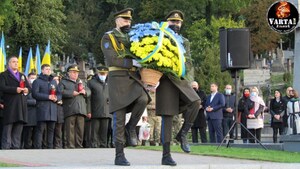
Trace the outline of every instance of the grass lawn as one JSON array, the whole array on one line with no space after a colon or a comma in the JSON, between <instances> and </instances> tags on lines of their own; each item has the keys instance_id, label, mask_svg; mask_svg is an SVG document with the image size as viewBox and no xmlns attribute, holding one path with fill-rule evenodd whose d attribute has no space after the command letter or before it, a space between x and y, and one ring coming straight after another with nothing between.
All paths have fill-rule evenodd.
<instances>
[{"instance_id":1,"label":"grass lawn","mask_svg":"<svg viewBox=\"0 0 300 169\"><path fill-rule=\"evenodd\" d=\"M13 164L3 163L0 162L0 168L3 167L20 167L20 165Z\"/></svg>"},{"instance_id":2,"label":"grass lawn","mask_svg":"<svg viewBox=\"0 0 300 169\"><path fill-rule=\"evenodd\" d=\"M294 152L290 152L271 150L258 149L250 148L237 148L229 147L231 148L221 147L217 150L217 146L198 145L200 146L191 146L191 152L190 154L198 155L211 156L224 157L242 159L256 160L263 161L279 162L286 163L300 163L300 153ZM162 147L160 146L139 146L135 148L137 149L156 150L162 151ZM183 152L180 147L181 146L171 146L171 151L174 152Z\"/></svg>"}]
</instances>

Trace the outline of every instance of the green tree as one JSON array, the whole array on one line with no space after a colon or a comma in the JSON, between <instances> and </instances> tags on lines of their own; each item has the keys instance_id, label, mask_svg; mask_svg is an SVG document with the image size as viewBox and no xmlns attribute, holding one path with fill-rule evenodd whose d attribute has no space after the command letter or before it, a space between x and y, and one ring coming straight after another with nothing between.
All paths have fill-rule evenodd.
<instances>
[{"instance_id":1,"label":"green tree","mask_svg":"<svg viewBox=\"0 0 300 169\"><path fill-rule=\"evenodd\" d=\"M268 9L274 1L275 0L263 0L265 1L258 0L254 0L254 1L251 6L248 7L242 10L241 14L245 17L245 21L246 27L249 27L251 32L251 47L254 54L263 54L277 47L278 42L280 38L280 34L272 30L268 25L266 18L266 16Z\"/></svg>"},{"instance_id":2,"label":"green tree","mask_svg":"<svg viewBox=\"0 0 300 169\"><path fill-rule=\"evenodd\" d=\"M211 25L206 25L206 19L201 19L193 23L193 24L187 31L188 38L191 42L191 54L194 61L195 71L195 78L203 88L209 91L209 83L215 82L219 84L219 88L223 88L227 83L232 84L232 80L230 74L226 72L221 73L220 62L219 34L219 27L232 28L239 28L244 27L244 21L235 22L231 17L225 18L218 18L212 17ZM211 35L210 39L206 37L207 33Z\"/></svg>"},{"instance_id":3,"label":"green tree","mask_svg":"<svg viewBox=\"0 0 300 169\"><path fill-rule=\"evenodd\" d=\"M2 0L0 3L0 30L6 33L10 28L13 24L15 17L15 9L13 5L12 0Z\"/></svg>"},{"instance_id":4,"label":"green tree","mask_svg":"<svg viewBox=\"0 0 300 169\"><path fill-rule=\"evenodd\" d=\"M14 25L10 31L10 40L13 45L12 48L14 51L18 51L19 47L22 46L25 50L39 43L41 47L46 46L49 39L51 42L51 53L58 53L62 52L62 47L65 43L66 35L64 21L66 18L63 12L64 8L61 0L14 0L13 3L16 10L16 20Z\"/></svg>"}]
</instances>

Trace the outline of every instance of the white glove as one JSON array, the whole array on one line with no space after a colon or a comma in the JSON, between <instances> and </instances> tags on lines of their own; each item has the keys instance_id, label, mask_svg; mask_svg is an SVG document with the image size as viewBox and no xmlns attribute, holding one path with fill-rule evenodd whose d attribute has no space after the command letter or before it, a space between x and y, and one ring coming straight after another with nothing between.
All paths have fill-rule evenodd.
<instances>
[{"instance_id":1,"label":"white glove","mask_svg":"<svg viewBox=\"0 0 300 169\"><path fill-rule=\"evenodd\" d=\"M138 61L137 61L134 59L132 59L132 65L136 67L139 67L140 69L141 65Z\"/></svg>"}]
</instances>

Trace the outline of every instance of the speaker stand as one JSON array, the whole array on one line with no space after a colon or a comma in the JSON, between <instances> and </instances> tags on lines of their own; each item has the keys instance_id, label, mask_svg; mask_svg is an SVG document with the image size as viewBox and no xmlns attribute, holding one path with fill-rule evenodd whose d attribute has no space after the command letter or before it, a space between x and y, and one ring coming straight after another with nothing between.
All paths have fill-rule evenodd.
<instances>
[{"instance_id":1,"label":"speaker stand","mask_svg":"<svg viewBox=\"0 0 300 169\"><path fill-rule=\"evenodd\" d=\"M267 148L247 129L243 124L239 122L237 117L238 107L238 75L238 69L233 69L235 70L231 70L231 75L233 75L235 80L235 120L234 122L227 133L226 134L221 142L218 146L217 149L221 146L226 139L226 137L235 127L235 139L233 140L237 140L238 139L238 135L237 124L240 124L241 128L243 127L248 133L249 134L266 150L267 150ZM226 147L228 148L230 143L230 141L229 140Z\"/></svg>"}]
</instances>

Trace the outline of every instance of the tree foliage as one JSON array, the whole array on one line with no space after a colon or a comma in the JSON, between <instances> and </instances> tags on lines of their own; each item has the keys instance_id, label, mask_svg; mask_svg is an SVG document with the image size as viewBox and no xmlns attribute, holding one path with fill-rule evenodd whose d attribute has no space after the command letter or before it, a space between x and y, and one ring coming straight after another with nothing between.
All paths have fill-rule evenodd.
<instances>
[{"instance_id":1,"label":"tree foliage","mask_svg":"<svg viewBox=\"0 0 300 169\"><path fill-rule=\"evenodd\" d=\"M65 30L65 26L63 23L66 18L63 12L64 7L62 4L62 0L14 0L13 3L16 10L16 17L15 23L12 27L9 32L9 38L12 48L16 54L18 50L21 46L25 49L27 49L38 44L42 46L46 46L48 40L51 40L51 46L52 52L62 52L62 46L66 43L65 39L67 34Z\"/></svg>"},{"instance_id":2,"label":"tree foliage","mask_svg":"<svg viewBox=\"0 0 300 169\"><path fill-rule=\"evenodd\" d=\"M222 85L231 82L229 74L225 72L220 74L219 53L219 27L225 27L229 28L240 27L249 27L251 31L251 44L254 54L258 54L265 53L276 46L280 35L271 30L267 25L266 16L267 10L274 0L191 0L186 1L182 0L2 0L0 3L0 30L4 31L7 40L11 47L12 54L18 54L18 48L22 46L25 51L37 44L41 46L45 46L48 40L51 40L51 47L52 53L64 54L67 56L74 56L80 58L85 59L88 53L93 53L98 63L104 63L103 55L100 48L100 40L104 33L110 30L115 26L113 14L117 11L126 7L130 7L134 9L133 20L133 24L142 22L157 21L164 21L166 16L170 11L175 9L182 10L185 14L184 22L181 33L190 40L192 54L195 64L195 73L196 79L203 86L208 87L210 82L215 81Z\"/></svg>"},{"instance_id":3,"label":"tree foliage","mask_svg":"<svg viewBox=\"0 0 300 169\"><path fill-rule=\"evenodd\" d=\"M277 47L278 42L280 38L280 34L272 30L268 25L266 18L267 13L268 9L274 1L275 0L263 0L265 1L258 0L254 0L253 4L257 4L256 5L252 5L242 10L241 13L245 18L245 22L246 26L250 28L251 34L251 47L254 54L261 54L271 50Z\"/></svg>"},{"instance_id":4,"label":"tree foliage","mask_svg":"<svg viewBox=\"0 0 300 169\"><path fill-rule=\"evenodd\" d=\"M211 25L206 25L206 20L204 19L194 22L192 26L188 29L187 33L190 40L191 41L192 57L194 60L196 79L199 83L204 88L209 92L209 84L213 82L217 82L222 89L226 84L232 84L231 78L228 72L221 73L220 62L219 34L219 27L232 28L239 28L244 27L244 21L235 22L231 17L225 18L218 18L212 17ZM206 36L208 32L211 36L209 40Z\"/></svg>"},{"instance_id":5,"label":"tree foliage","mask_svg":"<svg viewBox=\"0 0 300 169\"><path fill-rule=\"evenodd\" d=\"M0 30L6 32L9 30L13 23L15 15L15 7L13 5L12 0L2 0L0 4Z\"/></svg>"}]
</instances>

